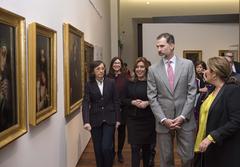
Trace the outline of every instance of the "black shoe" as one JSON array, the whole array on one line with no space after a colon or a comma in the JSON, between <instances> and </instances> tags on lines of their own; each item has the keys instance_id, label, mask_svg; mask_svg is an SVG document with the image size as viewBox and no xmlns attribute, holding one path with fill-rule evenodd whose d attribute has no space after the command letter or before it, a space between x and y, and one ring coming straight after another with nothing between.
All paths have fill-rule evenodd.
<instances>
[{"instance_id":1,"label":"black shoe","mask_svg":"<svg viewBox=\"0 0 240 167\"><path fill-rule=\"evenodd\" d=\"M121 163L125 162L124 161L123 156L121 152L118 152L118 161Z\"/></svg>"}]
</instances>

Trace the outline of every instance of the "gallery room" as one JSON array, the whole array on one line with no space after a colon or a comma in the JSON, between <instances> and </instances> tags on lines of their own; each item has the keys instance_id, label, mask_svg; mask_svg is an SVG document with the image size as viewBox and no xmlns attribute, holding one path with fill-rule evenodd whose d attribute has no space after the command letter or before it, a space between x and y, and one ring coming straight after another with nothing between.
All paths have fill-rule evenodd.
<instances>
[{"instance_id":1,"label":"gallery room","mask_svg":"<svg viewBox=\"0 0 240 167\"><path fill-rule=\"evenodd\" d=\"M50 0L34 1L24 0L20 1L14 0L0 0L0 9L1 88L0 129L0 167L74 167L91 165L95 166L94 152L89 150L91 143L91 134L83 128L82 107L85 85L89 77L87 67L94 60L102 60L105 64L108 71L112 58L118 56L128 64L128 68L132 71L136 59L142 56L147 58L153 64L159 60L158 52L156 46L156 38L160 33L168 32L173 34L176 41L175 54L193 61L201 60L206 61L211 57L221 56L230 49L234 54L234 61L240 61L239 50L239 0L150 0ZM114 166L131 166L129 146L126 138L124 147L128 150L123 164L114 161ZM86 162L85 156L92 156L91 162ZM4 94L8 94L6 104L4 100ZM159 157L157 157L155 165L159 164Z\"/></svg>"}]
</instances>

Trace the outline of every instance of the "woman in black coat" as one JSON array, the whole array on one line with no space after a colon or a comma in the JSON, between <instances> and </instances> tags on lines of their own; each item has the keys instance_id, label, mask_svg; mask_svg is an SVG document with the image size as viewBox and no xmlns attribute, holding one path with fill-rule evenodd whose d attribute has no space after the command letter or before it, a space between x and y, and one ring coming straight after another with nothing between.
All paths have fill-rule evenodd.
<instances>
[{"instance_id":1,"label":"woman in black coat","mask_svg":"<svg viewBox=\"0 0 240 167\"><path fill-rule=\"evenodd\" d=\"M131 163L132 161L132 167L139 167L140 165L141 153L142 151L143 166L148 167L151 154L152 150L151 146L155 143L156 138L155 129L155 119L151 109L149 103L147 95L147 80L148 62L143 56L137 59L134 67L135 79L133 82L129 81L128 85L128 89L127 96L124 102L127 106L127 121L128 137L128 141L131 145L132 158Z\"/></svg>"},{"instance_id":2,"label":"woman in black coat","mask_svg":"<svg viewBox=\"0 0 240 167\"><path fill-rule=\"evenodd\" d=\"M205 80L216 87L209 94L203 103L201 107L199 123L199 129L195 145L196 159L195 163L195 167L199 166L204 167L239 167L240 161L239 154L240 156L240 143L239 145L240 137L240 105L239 101L240 97L240 87L238 81L233 78L229 78L231 73L230 65L225 58L219 57L213 57L208 60L208 69L204 74Z\"/></svg>"},{"instance_id":3,"label":"woman in black coat","mask_svg":"<svg viewBox=\"0 0 240 167\"><path fill-rule=\"evenodd\" d=\"M117 128L120 123L120 117L119 100L116 89L115 82L114 80L109 78L105 77L105 64L101 61L95 61L90 64L90 68L89 70L90 76L85 88L85 92L83 100L83 106L82 110L84 126L85 129L90 131L91 133L94 149L97 167L112 167L113 163L113 154L112 152L113 148L113 144L112 140L114 133L115 127Z\"/></svg>"}]
</instances>

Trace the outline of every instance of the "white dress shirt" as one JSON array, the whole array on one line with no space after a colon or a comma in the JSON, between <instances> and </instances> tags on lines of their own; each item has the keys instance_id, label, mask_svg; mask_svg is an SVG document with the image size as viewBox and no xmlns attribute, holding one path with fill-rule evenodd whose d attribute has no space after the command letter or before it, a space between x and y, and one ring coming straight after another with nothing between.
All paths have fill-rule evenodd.
<instances>
[{"instance_id":1,"label":"white dress shirt","mask_svg":"<svg viewBox=\"0 0 240 167\"><path fill-rule=\"evenodd\" d=\"M170 65L172 66L174 74L175 74L175 70L176 60L176 56L175 55L169 60L168 60L165 58L163 59L165 67L166 72L168 67L168 63L170 60L171 64ZM167 75L168 75L168 74L167 73Z\"/></svg>"},{"instance_id":2,"label":"white dress shirt","mask_svg":"<svg viewBox=\"0 0 240 167\"><path fill-rule=\"evenodd\" d=\"M101 93L102 96L103 94L103 80L100 81L96 79L97 84Z\"/></svg>"}]
</instances>

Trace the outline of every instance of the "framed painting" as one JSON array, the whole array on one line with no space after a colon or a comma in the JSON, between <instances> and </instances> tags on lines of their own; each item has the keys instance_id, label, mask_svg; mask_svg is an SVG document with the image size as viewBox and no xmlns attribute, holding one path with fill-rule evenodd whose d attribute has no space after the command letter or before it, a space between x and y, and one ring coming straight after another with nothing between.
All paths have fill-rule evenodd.
<instances>
[{"instance_id":1,"label":"framed painting","mask_svg":"<svg viewBox=\"0 0 240 167\"><path fill-rule=\"evenodd\" d=\"M25 62L26 58L25 47L25 18L4 9L0 8L0 148L1 148L13 141L27 132L26 113L26 74L26 67Z\"/></svg>"},{"instance_id":2,"label":"framed painting","mask_svg":"<svg viewBox=\"0 0 240 167\"><path fill-rule=\"evenodd\" d=\"M88 67L91 61L92 62L94 59L94 46L91 44L85 41L84 50L84 61L85 59L84 64L84 79L85 83L87 82L89 77L88 74Z\"/></svg>"},{"instance_id":3,"label":"framed painting","mask_svg":"<svg viewBox=\"0 0 240 167\"><path fill-rule=\"evenodd\" d=\"M55 113L56 113L56 53L56 31L37 23L30 23L28 31L29 31L28 35L29 57L29 74L28 78L29 92L29 123L34 126L45 120Z\"/></svg>"},{"instance_id":4,"label":"framed painting","mask_svg":"<svg viewBox=\"0 0 240 167\"><path fill-rule=\"evenodd\" d=\"M219 50L219 54L218 52L219 56L223 56L221 57L225 56L225 53L229 51L231 51L232 52L234 57L234 61L239 61L238 56L238 50Z\"/></svg>"},{"instance_id":5,"label":"framed painting","mask_svg":"<svg viewBox=\"0 0 240 167\"><path fill-rule=\"evenodd\" d=\"M95 45L94 46L94 60L103 60L103 48L101 46Z\"/></svg>"},{"instance_id":6,"label":"framed painting","mask_svg":"<svg viewBox=\"0 0 240 167\"><path fill-rule=\"evenodd\" d=\"M72 113L78 109L80 108L82 102L84 86L84 33L80 31L80 30L69 24L64 23L63 27L64 31L64 79L65 87L64 85L65 91L65 114L66 116Z\"/></svg>"},{"instance_id":7,"label":"framed painting","mask_svg":"<svg viewBox=\"0 0 240 167\"><path fill-rule=\"evenodd\" d=\"M197 61L201 61L202 59L202 51L200 50L184 50L183 53L183 57L187 59L192 60L192 61L194 65Z\"/></svg>"}]
</instances>

